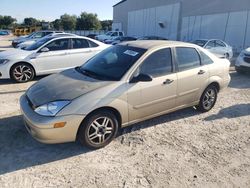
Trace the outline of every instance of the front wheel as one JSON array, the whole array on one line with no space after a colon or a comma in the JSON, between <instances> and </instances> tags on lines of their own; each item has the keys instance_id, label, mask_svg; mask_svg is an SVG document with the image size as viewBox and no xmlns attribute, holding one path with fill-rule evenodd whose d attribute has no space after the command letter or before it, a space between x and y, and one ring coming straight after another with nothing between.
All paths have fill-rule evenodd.
<instances>
[{"instance_id":1,"label":"front wheel","mask_svg":"<svg viewBox=\"0 0 250 188\"><path fill-rule=\"evenodd\" d=\"M84 121L79 129L77 137L81 144L91 149L98 149L104 147L110 143L115 137L117 135L118 129L118 121L116 117L112 112L108 111L99 111L95 113L94 113Z\"/></svg>"},{"instance_id":2,"label":"front wheel","mask_svg":"<svg viewBox=\"0 0 250 188\"><path fill-rule=\"evenodd\" d=\"M200 99L199 105L195 107L200 111L203 112L207 112L211 110L214 106L217 100L217 96L218 92L216 87L212 85L210 86L208 86L203 93Z\"/></svg>"},{"instance_id":3,"label":"front wheel","mask_svg":"<svg viewBox=\"0 0 250 188\"><path fill-rule=\"evenodd\" d=\"M10 75L13 80L19 83L24 83L30 81L34 78L35 74L35 72L33 68L29 64L23 63L18 63L20 64L15 65L11 68Z\"/></svg>"}]
</instances>

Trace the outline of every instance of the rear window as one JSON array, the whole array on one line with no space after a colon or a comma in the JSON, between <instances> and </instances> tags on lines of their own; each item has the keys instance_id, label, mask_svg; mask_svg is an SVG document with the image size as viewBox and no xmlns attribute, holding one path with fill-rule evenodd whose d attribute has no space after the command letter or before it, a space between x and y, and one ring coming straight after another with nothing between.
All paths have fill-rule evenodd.
<instances>
[{"instance_id":1,"label":"rear window","mask_svg":"<svg viewBox=\"0 0 250 188\"><path fill-rule=\"evenodd\" d=\"M179 71L182 71L194 68L200 66L200 57L198 53L195 48L181 47L177 47L176 50L176 56L178 64L178 67Z\"/></svg>"}]
</instances>

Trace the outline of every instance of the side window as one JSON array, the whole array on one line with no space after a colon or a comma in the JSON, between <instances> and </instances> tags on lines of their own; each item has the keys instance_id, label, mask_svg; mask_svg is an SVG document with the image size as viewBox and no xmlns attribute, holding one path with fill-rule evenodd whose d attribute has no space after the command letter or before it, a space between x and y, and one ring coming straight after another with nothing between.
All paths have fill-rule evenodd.
<instances>
[{"instance_id":1,"label":"side window","mask_svg":"<svg viewBox=\"0 0 250 188\"><path fill-rule=\"evenodd\" d=\"M163 76L167 74L172 72L172 60L171 49L169 48L165 48L167 49L162 49L157 51L153 53L148 57L147 58L140 67L140 73L145 74L151 75L153 77L158 77Z\"/></svg>"},{"instance_id":2,"label":"side window","mask_svg":"<svg viewBox=\"0 0 250 188\"><path fill-rule=\"evenodd\" d=\"M72 39L72 43L73 49L74 49L89 48L89 44L87 40L83 39Z\"/></svg>"},{"instance_id":3,"label":"side window","mask_svg":"<svg viewBox=\"0 0 250 188\"><path fill-rule=\"evenodd\" d=\"M33 37L34 38L39 38L43 37L43 32L38 32L34 34Z\"/></svg>"},{"instance_id":4,"label":"side window","mask_svg":"<svg viewBox=\"0 0 250 188\"><path fill-rule=\"evenodd\" d=\"M215 41L212 41L208 42L209 43L205 46L207 47L214 48L215 46Z\"/></svg>"},{"instance_id":5,"label":"side window","mask_svg":"<svg viewBox=\"0 0 250 188\"><path fill-rule=\"evenodd\" d=\"M121 32L119 32L119 36L123 36L123 33Z\"/></svg>"},{"instance_id":6,"label":"side window","mask_svg":"<svg viewBox=\"0 0 250 188\"><path fill-rule=\"evenodd\" d=\"M113 36L118 36L118 32L115 32L110 36L115 37Z\"/></svg>"},{"instance_id":7,"label":"side window","mask_svg":"<svg viewBox=\"0 0 250 188\"><path fill-rule=\"evenodd\" d=\"M88 40L89 46L92 48L100 46L94 42L90 40Z\"/></svg>"},{"instance_id":8,"label":"side window","mask_svg":"<svg viewBox=\"0 0 250 188\"><path fill-rule=\"evenodd\" d=\"M65 50L68 49L69 45L69 40L67 39L61 39L53 41L47 45L45 46L51 51Z\"/></svg>"},{"instance_id":9,"label":"side window","mask_svg":"<svg viewBox=\"0 0 250 188\"><path fill-rule=\"evenodd\" d=\"M200 50L199 51L201 59L201 63L204 65L206 65L214 63L212 59L210 57Z\"/></svg>"},{"instance_id":10,"label":"side window","mask_svg":"<svg viewBox=\"0 0 250 188\"><path fill-rule=\"evenodd\" d=\"M216 47L226 47L224 43L222 41L218 40L216 42Z\"/></svg>"},{"instance_id":11,"label":"side window","mask_svg":"<svg viewBox=\"0 0 250 188\"><path fill-rule=\"evenodd\" d=\"M181 47L177 47L176 50L176 56L178 64L178 67L179 71L183 71L189 69L190 69L201 66L200 65L200 57L198 53L195 48Z\"/></svg>"}]
</instances>

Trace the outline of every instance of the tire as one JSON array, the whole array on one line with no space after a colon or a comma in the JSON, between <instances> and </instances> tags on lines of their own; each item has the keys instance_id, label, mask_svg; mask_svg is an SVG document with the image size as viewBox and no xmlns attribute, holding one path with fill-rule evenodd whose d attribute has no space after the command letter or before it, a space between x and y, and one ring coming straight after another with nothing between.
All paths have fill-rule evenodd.
<instances>
[{"instance_id":1,"label":"tire","mask_svg":"<svg viewBox=\"0 0 250 188\"><path fill-rule=\"evenodd\" d=\"M200 99L199 105L195 107L197 108L196 109L202 112L207 112L211 110L214 106L217 100L218 91L216 87L213 85L211 85L207 87L203 93Z\"/></svg>"},{"instance_id":2,"label":"tire","mask_svg":"<svg viewBox=\"0 0 250 188\"><path fill-rule=\"evenodd\" d=\"M77 138L81 144L91 149L99 149L104 147L110 143L116 136L119 128L119 124L117 118L111 111L105 110L103 111L99 111L95 112L88 117L87 118L82 124L79 129L77 136Z\"/></svg>"},{"instance_id":3,"label":"tire","mask_svg":"<svg viewBox=\"0 0 250 188\"><path fill-rule=\"evenodd\" d=\"M35 76L35 72L32 66L26 63L19 63L15 65L11 68L10 75L11 79L12 79L18 83L23 83L33 80L34 76Z\"/></svg>"},{"instance_id":4,"label":"tire","mask_svg":"<svg viewBox=\"0 0 250 188\"><path fill-rule=\"evenodd\" d=\"M240 74L244 74L244 71L242 69L235 67L236 72Z\"/></svg>"}]
</instances>

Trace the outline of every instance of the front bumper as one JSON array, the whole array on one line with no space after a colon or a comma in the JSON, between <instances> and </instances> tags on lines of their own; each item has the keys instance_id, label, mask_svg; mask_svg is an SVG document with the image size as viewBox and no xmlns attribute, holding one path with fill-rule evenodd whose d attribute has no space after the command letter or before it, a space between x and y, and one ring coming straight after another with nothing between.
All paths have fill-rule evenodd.
<instances>
[{"instance_id":1,"label":"front bumper","mask_svg":"<svg viewBox=\"0 0 250 188\"><path fill-rule=\"evenodd\" d=\"M236 71L243 72L250 72L250 63L244 61L244 58L239 56L236 61L235 66Z\"/></svg>"},{"instance_id":2,"label":"front bumper","mask_svg":"<svg viewBox=\"0 0 250 188\"><path fill-rule=\"evenodd\" d=\"M21 110L25 124L25 126L30 134L38 141L43 143L50 144L63 143L68 142L72 142L76 140L77 132L79 127L81 123L84 118L84 116L78 115L73 115L49 117L42 116L34 112L34 111L29 104L28 99L27 101L26 95L23 95L20 99L20 104ZM54 124L60 122L66 122L66 125L62 128L54 128Z\"/></svg>"},{"instance_id":3,"label":"front bumper","mask_svg":"<svg viewBox=\"0 0 250 188\"><path fill-rule=\"evenodd\" d=\"M9 79L10 78L9 69L9 64L8 66L9 63L2 65L0 65L0 79Z\"/></svg>"}]
</instances>

